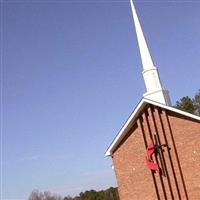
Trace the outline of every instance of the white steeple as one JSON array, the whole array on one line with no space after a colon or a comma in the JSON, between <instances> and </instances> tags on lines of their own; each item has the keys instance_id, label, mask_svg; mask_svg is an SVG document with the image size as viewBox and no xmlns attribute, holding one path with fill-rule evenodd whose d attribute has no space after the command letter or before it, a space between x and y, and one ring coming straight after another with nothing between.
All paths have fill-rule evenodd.
<instances>
[{"instance_id":1,"label":"white steeple","mask_svg":"<svg viewBox=\"0 0 200 200\"><path fill-rule=\"evenodd\" d=\"M166 105L171 105L170 99L168 91L164 89L161 83L158 71L154 64L149 51L143 32L138 18L136 10L133 3L133 0L130 0L132 10L133 18L135 26L138 43L142 62L143 68L143 76L145 83L146 88L147 92L143 94L143 97Z\"/></svg>"}]
</instances>

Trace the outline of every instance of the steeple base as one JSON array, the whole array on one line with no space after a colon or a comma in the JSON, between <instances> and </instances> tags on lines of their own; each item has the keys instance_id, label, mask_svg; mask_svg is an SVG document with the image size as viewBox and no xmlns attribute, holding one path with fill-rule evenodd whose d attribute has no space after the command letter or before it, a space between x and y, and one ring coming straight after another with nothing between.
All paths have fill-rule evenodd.
<instances>
[{"instance_id":1,"label":"steeple base","mask_svg":"<svg viewBox=\"0 0 200 200\"><path fill-rule=\"evenodd\" d=\"M161 89L153 92L147 92L143 94L143 97L150 100L161 103L168 106L171 106L171 101L169 96L169 92L167 90Z\"/></svg>"}]
</instances>

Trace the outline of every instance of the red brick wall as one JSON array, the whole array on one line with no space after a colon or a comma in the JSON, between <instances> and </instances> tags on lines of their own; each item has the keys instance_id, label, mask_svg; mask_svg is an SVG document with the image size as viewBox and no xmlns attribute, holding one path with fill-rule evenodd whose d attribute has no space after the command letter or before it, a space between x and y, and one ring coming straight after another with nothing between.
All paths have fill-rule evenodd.
<instances>
[{"instance_id":1,"label":"red brick wall","mask_svg":"<svg viewBox=\"0 0 200 200\"><path fill-rule=\"evenodd\" d=\"M118 184L120 199L123 200L132 200L136 199L140 200L171 199L192 199L196 200L200 199L200 123L189 118L185 118L180 115L154 107L144 109L137 121L113 154L113 162ZM152 173L152 171L147 168L145 159L146 151L146 147L151 139L156 135L160 142L160 144L167 144L167 147L163 147L162 160L165 170L166 176L156 173ZM161 166L160 159L156 158L160 166ZM155 156L154 159L156 161Z\"/></svg>"}]
</instances>

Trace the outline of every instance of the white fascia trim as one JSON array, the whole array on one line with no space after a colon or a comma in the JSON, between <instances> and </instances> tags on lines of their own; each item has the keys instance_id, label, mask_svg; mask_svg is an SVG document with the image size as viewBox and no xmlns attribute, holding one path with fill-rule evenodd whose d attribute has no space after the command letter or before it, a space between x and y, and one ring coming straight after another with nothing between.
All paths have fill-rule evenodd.
<instances>
[{"instance_id":1,"label":"white fascia trim","mask_svg":"<svg viewBox=\"0 0 200 200\"><path fill-rule=\"evenodd\" d=\"M144 103L144 99L142 99L135 109L126 122L122 128L113 141L110 146L107 150L105 154L107 156L111 156L113 151L118 144L119 144L126 134L129 129L129 128L132 124L132 123L137 116L137 115L139 112L144 106L142 106Z\"/></svg>"},{"instance_id":2,"label":"white fascia trim","mask_svg":"<svg viewBox=\"0 0 200 200\"><path fill-rule=\"evenodd\" d=\"M135 121L139 113L144 107L147 103L160 107L165 109L182 115L196 120L200 121L200 117L197 116L180 110L173 107L169 106L159 103L152 101L148 99L143 98L137 106L124 125L111 144L107 150L105 154L107 156L111 156L113 152L117 146L122 140L126 134L130 129L130 127Z\"/></svg>"},{"instance_id":3,"label":"white fascia trim","mask_svg":"<svg viewBox=\"0 0 200 200\"><path fill-rule=\"evenodd\" d=\"M190 118L200 121L200 117L196 115L183 111L173 107L169 106L159 103L152 101L148 99L145 99L145 102L151 104L155 105L156 106L160 107L173 112L177 113Z\"/></svg>"}]
</instances>

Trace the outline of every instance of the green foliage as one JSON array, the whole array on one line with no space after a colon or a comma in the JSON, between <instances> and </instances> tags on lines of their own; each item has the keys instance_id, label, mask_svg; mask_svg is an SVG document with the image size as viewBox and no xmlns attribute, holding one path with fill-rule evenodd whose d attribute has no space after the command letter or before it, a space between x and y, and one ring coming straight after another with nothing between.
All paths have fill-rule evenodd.
<instances>
[{"instance_id":1,"label":"green foliage","mask_svg":"<svg viewBox=\"0 0 200 200\"><path fill-rule=\"evenodd\" d=\"M73 198L69 196L66 197L65 196L63 200L73 200Z\"/></svg>"},{"instance_id":2,"label":"green foliage","mask_svg":"<svg viewBox=\"0 0 200 200\"><path fill-rule=\"evenodd\" d=\"M176 103L176 108L177 108L184 111L191 113L194 113L195 109L194 103L192 99L190 97L186 96L186 97L181 98L179 102L178 100Z\"/></svg>"},{"instance_id":3,"label":"green foliage","mask_svg":"<svg viewBox=\"0 0 200 200\"><path fill-rule=\"evenodd\" d=\"M77 196L71 199L74 200L119 200L119 196L118 193L117 188L110 187L109 189L105 190L97 191L93 190L82 192ZM64 200L72 200L70 199L69 199L65 197Z\"/></svg>"},{"instance_id":4,"label":"green foliage","mask_svg":"<svg viewBox=\"0 0 200 200\"><path fill-rule=\"evenodd\" d=\"M195 114L200 116L200 90L198 90L198 91L194 97L195 98L191 98L187 96L181 98L180 101L177 101L175 107L179 109L190 113Z\"/></svg>"}]
</instances>

